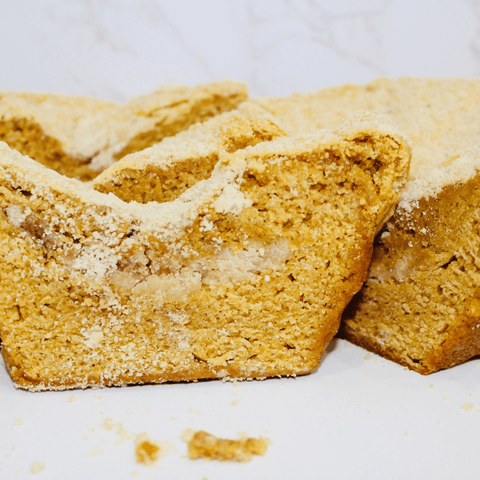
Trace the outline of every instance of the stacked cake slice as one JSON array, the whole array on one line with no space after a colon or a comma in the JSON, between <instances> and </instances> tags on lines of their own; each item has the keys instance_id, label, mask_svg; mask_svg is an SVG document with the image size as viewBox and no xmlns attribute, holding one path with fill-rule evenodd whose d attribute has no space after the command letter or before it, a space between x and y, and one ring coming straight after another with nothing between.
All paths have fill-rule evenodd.
<instances>
[{"instance_id":1,"label":"stacked cake slice","mask_svg":"<svg viewBox=\"0 0 480 480\"><path fill-rule=\"evenodd\" d=\"M410 181L402 193L400 202L392 219L388 222L377 241L367 282L345 314L343 333L351 341L421 373L427 374L459 364L480 353L480 148L475 147L454 155L441 166L432 169L428 177Z\"/></svg>"}]
</instances>

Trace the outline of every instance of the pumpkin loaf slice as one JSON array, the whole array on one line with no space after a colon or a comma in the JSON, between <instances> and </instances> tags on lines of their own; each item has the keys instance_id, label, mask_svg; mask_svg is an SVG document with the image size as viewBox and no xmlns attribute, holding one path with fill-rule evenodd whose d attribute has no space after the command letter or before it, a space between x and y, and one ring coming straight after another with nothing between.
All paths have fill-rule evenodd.
<instances>
[{"instance_id":1,"label":"pumpkin loaf slice","mask_svg":"<svg viewBox=\"0 0 480 480\"><path fill-rule=\"evenodd\" d=\"M132 98L121 107L112 120L118 122L112 135L108 137L109 142L102 151L93 158L91 167L98 171L102 171L126 155L149 147L159 142L164 138L172 136L196 123L205 121L221 113L235 109L248 98L248 89L245 83L228 80L224 80L192 87L174 84L161 87L153 93Z\"/></svg>"},{"instance_id":2,"label":"pumpkin loaf slice","mask_svg":"<svg viewBox=\"0 0 480 480\"><path fill-rule=\"evenodd\" d=\"M377 240L367 282L345 313L343 336L355 343L423 374L427 374L459 364L480 353L480 221L480 147L475 147L452 156L444 165L431 170L429 176L411 181L402 193L399 204L392 219L388 222Z\"/></svg>"},{"instance_id":3,"label":"pumpkin loaf slice","mask_svg":"<svg viewBox=\"0 0 480 480\"><path fill-rule=\"evenodd\" d=\"M442 79L420 78L402 78L395 80L380 78L366 85L347 85L284 98L258 99L259 103L276 115L289 132L310 131L320 128L335 128L342 118L361 108L388 114L412 140L412 162L409 180L393 219L387 224L375 243L372 266L366 284L346 313L341 334L353 342L421 373L426 374L458 364L480 353L480 339L477 327L480 318L479 243L477 211L479 206L478 175L480 132L478 121L480 114L480 78Z\"/></svg>"},{"instance_id":4,"label":"pumpkin loaf slice","mask_svg":"<svg viewBox=\"0 0 480 480\"><path fill-rule=\"evenodd\" d=\"M169 136L173 135L197 122L201 122L220 113L234 109L248 97L245 84L226 80L191 88L179 85L166 85L150 94L134 98L122 104L85 96L72 96L57 94L44 94L9 92L0 92L0 139L13 148L62 174L85 181L93 179L100 172L128 153L146 148Z\"/></svg>"},{"instance_id":5,"label":"pumpkin loaf slice","mask_svg":"<svg viewBox=\"0 0 480 480\"><path fill-rule=\"evenodd\" d=\"M64 177L0 144L0 256L2 264L0 311L0 334L5 363L16 386L34 391L213 378L262 378L270 376L307 374L315 369L338 327L342 311L365 278L378 221L396 203L408 169L410 150L403 136L377 116L360 115L337 132L323 131L304 137L284 137L231 153L223 152L210 178L197 183L172 202L126 203L114 195L97 192L75 180Z\"/></svg>"},{"instance_id":6,"label":"pumpkin loaf slice","mask_svg":"<svg viewBox=\"0 0 480 480\"><path fill-rule=\"evenodd\" d=\"M199 123L172 137L169 137L152 147L127 156L106 170L93 181L93 188L104 193L113 193L126 202L135 201L141 203L152 201L163 202L173 200L199 181L208 178L217 162L221 151L233 152L258 143L275 139L286 135L282 128L278 126L273 117L257 105L245 102L236 110L219 115L203 123Z\"/></svg>"}]
</instances>

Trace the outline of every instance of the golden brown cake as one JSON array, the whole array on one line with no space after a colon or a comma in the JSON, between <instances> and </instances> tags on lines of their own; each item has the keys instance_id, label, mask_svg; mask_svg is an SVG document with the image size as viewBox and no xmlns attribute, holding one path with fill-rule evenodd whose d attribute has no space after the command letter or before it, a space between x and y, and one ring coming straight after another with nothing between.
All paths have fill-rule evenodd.
<instances>
[{"instance_id":1,"label":"golden brown cake","mask_svg":"<svg viewBox=\"0 0 480 480\"><path fill-rule=\"evenodd\" d=\"M479 153L480 79L420 79L405 78L397 80L380 79L364 86L347 85L283 99L262 99L258 102L276 113L289 131L308 131L320 127L334 127L342 117L361 107L389 114L413 142L411 175L395 213L376 240L371 268L364 287L346 311L341 334L352 342L421 373L426 374L458 364L480 353L480 277L478 215L480 200Z\"/></svg>"},{"instance_id":2,"label":"golden brown cake","mask_svg":"<svg viewBox=\"0 0 480 480\"><path fill-rule=\"evenodd\" d=\"M386 213L396 204L407 174L410 149L403 136L384 118L363 114L345 123L338 132L326 131L299 137L284 137L231 153L223 152L210 178L197 183L172 202L126 203L114 195L97 192L78 181L64 177L0 143L0 260L2 264L0 312L0 334L3 358L17 387L34 391L213 378L262 378L270 376L306 374L316 369L326 347L337 330L344 307L365 280L375 232Z\"/></svg>"},{"instance_id":3,"label":"golden brown cake","mask_svg":"<svg viewBox=\"0 0 480 480\"><path fill-rule=\"evenodd\" d=\"M105 127L105 119L121 107L118 103L87 96L71 96L60 94L40 94L25 92L0 92L0 140L5 142L12 148L65 175L88 181L98 174L89 167L92 158L100 148Z\"/></svg>"},{"instance_id":4,"label":"golden brown cake","mask_svg":"<svg viewBox=\"0 0 480 480\"><path fill-rule=\"evenodd\" d=\"M168 137L156 145L125 157L114 165L106 170L93 181L93 188L104 193L112 192L124 201L136 201L140 203L146 203L150 201L164 202L173 200L199 181L209 178L217 162L221 151L231 152L287 135L279 126L273 117L257 105L245 102L236 110L218 115L203 123L198 123L172 137Z\"/></svg>"},{"instance_id":5,"label":"golden brown cake","mask_svg":"<svg viewBox=\"0 0 480 480\"><path fill-rule=\"evenodd\" d=\"M9 92L0 92L0 139L16 150L65 175L83 180L90 180L126 154L146 148L197 123L223 112L234 109L247 98L247 87L242 83L225 80L191 88L179 85L166 85L150 94L134 98L122 104L85 96L80 97L57 94L44 94Z\"/></svg>"}]
</instances>

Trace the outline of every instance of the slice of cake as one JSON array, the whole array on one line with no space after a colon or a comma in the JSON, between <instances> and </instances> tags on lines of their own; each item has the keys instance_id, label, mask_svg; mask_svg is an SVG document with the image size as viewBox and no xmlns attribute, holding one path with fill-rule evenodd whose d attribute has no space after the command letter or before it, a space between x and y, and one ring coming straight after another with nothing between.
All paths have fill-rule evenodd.
<instances>
[{"instance_id":1,"label":"slice of cake","mask_svg":"<svg viewBox=\"0 0 480 480\"><path fill-rule=\"evenodd\" d=\"M327 131L296 138L285 137L231 153L223 152L210 178L197 183L172 202L126 203L111 194L102 194L73 179L67 179L0 143L0 257L2 264L0 311L0 334L6 366L16 386L34 391L213 378L263 378L269 376L307 374L317 367L325 349L338 327L343 309L365 279L375 232L382 217L396 203L407 174L410 150L404 138L387 121L372 115L359 115L337 132Z\"/></svg>"},{"instance_id":2,"label":"slice of cake","mask_svg":"<svg viewBox=\"0 0 480 480\"><path fill-rule=\"evenodd\" d=\"M428 177L410 181L403 192L394 216L387 224L377 240L367 282L345 312L342 333L345 337L355 343L423 374L427 374L459 364L480 353L480 148L476 147L453 156L442 166L432 169Z\"/></svg>"},{"instance_id":3,"label":"slice of cake","mask_svg":"<svg viewBox=\"0 0 480 480\"><path fill-rule=\"evenodd\" d=\"M353 342L421 373L426 374L458 364L480 353L480 335L478 325L480 321L480 276L478 216L480 178L477 171L480 164L478 119L480 115L480 79L423 79L403 78L398 80L380 79L364 86L347 85L282 99L259 99L259 103L275 113L289 131L309 131L317 128L334 127L342 117L361 107L388 114L410 138L413 144L411 176L394 216L377 239L374 249L373 260L366 284L346 312L341 334Z\"/></svg>"},{"instance_id":4,"label":"slice of cake","mask_svg":"<svg viewBox=\"0 0 480 480\"><path fill-rule=\"evenodd\" d=\"M279 126L271 115L257 105L245 102L236 110L219 115L203 123L199 123L172 137L169 137L152 147L127 156L98 176L92 184L95 189L104 193L112 192L124 201L136 201L140 203L146 203L150 201L164 202L173 200L199 181L209 178L218 160L221 151L231 152L287 135Z\"/></svg>"},{"instance_id":5,"label":"slice of cake","mask_svg":"<svg viewBox=\"0 0 480 480\"><path fill-rule=\"evenodd\" d=\"M194 123L201 122L220 113L234 109L247 98L247 87L242 83L225 80L191 88L179 85L167 85L150 94L134 98L123 104L89 97L79 97L56 94L43 94L8 92L0 92L0 138L13 148L62 174L82 180L91 180L103 170L127 154L150 146L189 127Z\"/></svg>"},{"instance_id":6,"label":"slice of cake","mask_svg":"<svg viewBox=\"0 0 480 480\"><path fill-rule=\"evenodd\" d=\"M153 93L133 98L124 104L110 120L116 122L116 126L108 137L108 142L102 150L94 156L90 167L97 171L102 171L127 154L142 150L160 142L163 138L172 136L198 122L202 122L218 114L235 109L248 98L248 89L245 83L228 80L223 80L191 88L181 85L167 85L160 88Z\"/></svg>"}]
</instances>

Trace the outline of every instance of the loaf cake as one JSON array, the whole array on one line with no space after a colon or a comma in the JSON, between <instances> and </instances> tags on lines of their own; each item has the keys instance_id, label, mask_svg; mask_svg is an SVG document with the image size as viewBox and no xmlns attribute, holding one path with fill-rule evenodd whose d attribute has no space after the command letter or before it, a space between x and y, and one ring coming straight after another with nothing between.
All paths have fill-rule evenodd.
<instances>
[{"instance_id":1,"label":"loaf cake","mask_svg":"<svg viewBox=\"0 0 480 480\"><path fill-rule=\"evenodd\" d=\"M172 137L166 138L158 144L134 154L128 155L106 170L91 183L95 189L104 193L112 192L126 202L135 201L140 203L172 201L197 182L209 178L218 160L220 151L231 152L287 135L278 125L275 119L263 109L253 103L245 102L238 109L218 115L203 123L198 123Z\"/></svg>"},{"instance_id":2,"label":"loaf cake","mask_svg":"<svg viewBox=\"0 0 480 480\"><path fill-rule=\"evenodd\" d=\"M398 80L380 79L364 86L347 85L283 99L259 99L259 103L277 114L289 132L308 131L318 128L333 127L344 117L359 108L388 113L413 142L411 174L394 215L376 239L372 263L366 283L345 313L341 334L354 343L423 374L427 374L456 365L480 353L480 275L478 217L480 178L478 174L480 137L478 122L480 115L480 79L421 79L403 78Z\"/></svg>"},{"instance_id":3,"label":"loaf cake","mask_svg":"<svg viewBox=\"0 0 480 480\"><path fill-rule=\"evenodd\" d=\"M375 232L386 213L396 203L408 171L410 148L403 136L381 116L359 114L336 132L326 130L300 137L284 137L231 153L222 152L213 173L170 202L128 203L111 194L100 193L74 179L66 178L0 143L0 257L2 264L0 312L0 335L5 363L16 386L33 391L217 378L264 378L270 376L307 374L317 367L325 349L338 328L343 309L365 279Z\"/></svg>"},{"instance_id":4,"label":"loaf cake","mask_svg":"<svg viewBox=\"0 0 480 480\"><path fill-rule=\"evenodd\" d=\"M11 147L64 175L86 181L93 178L116 161L129 153L147 148L163 139L220 113L234 109L247 98L247 87L242 83L225 80L191 88L179 85L167 85L150 94L134 98L123 104L84 96L72 96L57 94L44 94L9 92L0 92L0 140L5 142Z\"/></svg>"}]
</instances>

